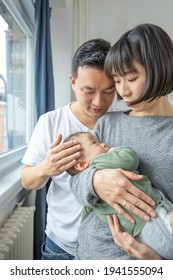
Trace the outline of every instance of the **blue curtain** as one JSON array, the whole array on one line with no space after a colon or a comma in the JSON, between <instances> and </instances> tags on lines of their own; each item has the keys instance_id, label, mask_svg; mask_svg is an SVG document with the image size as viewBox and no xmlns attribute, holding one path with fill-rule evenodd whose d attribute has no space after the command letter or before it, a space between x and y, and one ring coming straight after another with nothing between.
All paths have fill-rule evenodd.
<instances>
[{"instance_id":1,"label":"blue curtain","mask_svg":"<svg viewBox=\"0 0 173 280\"><path fill-rule=\"evenodd\" d=\"M49 0L36 0L35 5L35 99L37 119L43 114L49 111L54 109L55 105L54 98L54 80L53 76L52 55L51 47L50 28L50 16L51 10L49 6ZM37 191L36 198L36 203L34 235L34 259L39 260L41 257L41 246L45 239L45 235L46 215L47 212L46 197L47 190L49 186L48 182L45 187Z\"/></svg>"}]
</instances>

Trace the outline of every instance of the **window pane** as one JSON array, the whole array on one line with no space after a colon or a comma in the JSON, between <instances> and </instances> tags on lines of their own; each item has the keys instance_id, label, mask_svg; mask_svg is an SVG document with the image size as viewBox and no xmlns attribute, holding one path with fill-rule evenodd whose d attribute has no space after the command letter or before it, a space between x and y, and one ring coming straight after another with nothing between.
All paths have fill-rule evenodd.
<instances>
[{"instance_id":1,"label":"window pane","mask_svg":"<svg viewBox=\"0 0 173 280\"><path fill-rule=\"evenodd\" d=\"M0 154L19 147L25 145L26 141L26 44L27 40L26 36L16 21L10 13L2 2L0 2L0 40L1 44L0 59L1 63L0 64Z\"/></svg>"}]
</instances>

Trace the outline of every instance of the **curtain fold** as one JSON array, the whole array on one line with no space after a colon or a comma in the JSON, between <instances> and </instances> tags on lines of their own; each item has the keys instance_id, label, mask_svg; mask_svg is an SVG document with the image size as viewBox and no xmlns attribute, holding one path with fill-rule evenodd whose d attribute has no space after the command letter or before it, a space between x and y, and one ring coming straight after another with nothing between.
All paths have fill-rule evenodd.
<instances>
[{"instance_id":1,"label":"curtain fold","mask_svg":"<svg viewBox=\"0 0 173 280\"><path fill-rule=\"evenodd\" d=\"M54 80L53 74L52 55L51 45L50 26L50 14L51 10L49 6L49 0L36 0L35 3L35 89L35 95L36 115L38 120L41 115L55 108L54 89ZM36 208L34 222L34 259L39 260L41 257L41 246L45 239L45 235L46 215L47 211L46 198L47 190L49 186L50 180L43 189L37 191L36 198Z\"/></svg>"}]
</instances>

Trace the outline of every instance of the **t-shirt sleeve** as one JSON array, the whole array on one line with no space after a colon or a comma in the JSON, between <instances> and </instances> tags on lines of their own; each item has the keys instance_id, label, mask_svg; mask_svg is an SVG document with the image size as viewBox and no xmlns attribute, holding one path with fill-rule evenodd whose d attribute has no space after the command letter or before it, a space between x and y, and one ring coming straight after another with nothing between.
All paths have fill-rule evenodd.
<instances>
[{"instance_id":1,"label":"t-shirt sleeve","mask_svg":"<svg viewBox=\"0 0 173 280\"><path fill-rule=\"evenodd\" d=\"M32 135L30 140L26 151L22 160L22 163L27 165L34 166L44 160L45 157L47 153L49 145L48 140L47 134L45 134L45 131L47 131L47 125L46 116L44 115L42 115L39 119L35 127Z\"/></svg>"}]
</instances>

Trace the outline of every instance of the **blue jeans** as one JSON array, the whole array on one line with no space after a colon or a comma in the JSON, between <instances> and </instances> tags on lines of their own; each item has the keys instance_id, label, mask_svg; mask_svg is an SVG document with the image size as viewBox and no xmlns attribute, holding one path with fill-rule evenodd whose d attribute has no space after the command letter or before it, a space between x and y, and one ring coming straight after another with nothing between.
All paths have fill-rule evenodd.
<instances>
[{"instance_id":1,"label":"blue jeans","mask_svg":"<svg viewBox=\"0 0 173 280\"><path fill-rule=\"evenodd\" d=\"M74 258L74 256L68 253L55 244L52 240L47 237L46 236L46 240L43 244L41 249L42 257L41 259L44 260L73 260Z\"/></svg>"}]
</instances>

